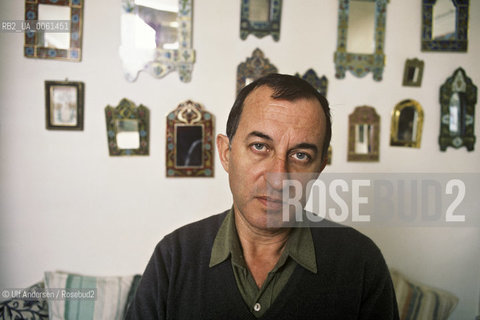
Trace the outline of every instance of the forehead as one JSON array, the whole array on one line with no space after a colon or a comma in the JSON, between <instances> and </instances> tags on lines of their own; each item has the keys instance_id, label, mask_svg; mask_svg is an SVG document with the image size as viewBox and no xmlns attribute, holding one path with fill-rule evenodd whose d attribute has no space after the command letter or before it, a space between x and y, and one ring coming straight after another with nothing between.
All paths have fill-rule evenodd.
<instances>
[{"instance_id":1,"label":"forehead","mask_svg":"<svg viewBox=\"0 0 480 320\"><path fill-rule=\"evenodd\" d=\"M314 98L308 99L302 98L292 101L271 98L274 90L267 86L264 86L254 89L245 100L243 109L238 128L238 130L257 125L262 126L262 129L270 129L286 127L310 131L310 134L314 134L318 131L324 131L326 120L323 109L318 100Z\"/></svg>"}]
</instances>

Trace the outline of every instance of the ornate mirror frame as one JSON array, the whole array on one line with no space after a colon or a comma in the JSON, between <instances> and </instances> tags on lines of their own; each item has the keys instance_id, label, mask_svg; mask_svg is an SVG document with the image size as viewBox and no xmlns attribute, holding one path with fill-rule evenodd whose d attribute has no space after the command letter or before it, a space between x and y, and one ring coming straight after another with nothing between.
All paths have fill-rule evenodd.
<instances>
[{"instance_id":1,"label":"ornate mirror frame","mask_svg":"<svg viewBox=\"0 0 480 320\"><path fill-rule=\"evenodd\" d=\"M179 49L164 49L154 48L153 60L147 61L140 67L131 70L127 67L127 63L122 58L122 63L125 77L127 81L132 82L136 81L141 71L145 72L156 78L162 78L174 71L178 71L181 82L190 82L193 69L193 65L195 61L195 51L192 46L192 27L193 5L193 0L178 0L179 4L179 8L177 20L178 24L178 33L177 37L179 45ZM135 0L122 0L122 14L135 14L136 9ZM126 46L121 45L120 52L125 49Z\"/></svg>"},{"instance_id":2,"label":"ornate mirror frame","mask_svg":"<svg viewBox=\"0 0 480 320\"><path fill-rule=\"evenodd\" d=\"M422 51L451 52L466 52L468 47L468 29L469 7L469 0L452 0L453 5L456 7L456 30L454 39L444 39L438 40L432 39L433 23L433 7L438 0L422 0L422 32L421 49Z\"/></svg>"},{"instance_id":3,"label":"ornate mirror frame","mask_svg":"<svg viewBox=\"0 0 480 320\"><path fill-rule=\"evenodd\" d=\"M308 69L302 77L299 73L294 74L296 75L295 76L299 77L311 84L317 91L325 97L327 96L328 86L328 80L325 75L320 78L318 77L316 73L313 69Z\"/></svg>"},{"instance_id":4,"label":"ornate mirror frame","mask_svg":"<svg viewBox=\"0 0 480 320\"><path fill-rule=\"evenodd\" d=\"M106 123L109 152L110 156L123 156L140 155L145 156L149 155L149 112L148 108L142 105L136 107L136 105L127 98L122 99L117 107L112 107L108 105L105 109ZM117 138L118 128L117 121L133 120L138 122L139 142L139 148L135 149L123 149L118 147Z\"/></svg>"},{"instance_id":5,"label":"ornate mirror frame","mask_svg":"<svg viewBox=\"0 0 480 320\"><path fill-rule=\"evenodd\" d=\"M357 161L370 162L379 161L380 116L376 112L375 108L368 106L360 106L355 108L354 112L349 115L349 124L348 147L347 161ZM369 125L373 133L370 138L371 140L369 146L372 149L367 153L359 153L355 152L356 128L357 125Z\"/></svg>"},{"instance_id":6,"label":"ornate mirror frame","mask_svg":"<svg viewBox=\"0 0 480 320\"><path fill-rule=\"evenodd\" d=\"M166 134L166 177L214 177L214 116L209 112L205 110L201 104L188 100L179 104L178 107L167 115ZM178 157L180 153L178 146L179 142L178 137L179 128L185 128L188 127L196 127L201 129L201 140L191 141L187 141L185 146L188 147L186 158L190 158L195 147L201 145L201 154L199 155L201 163L199 164L189 165L187 159L185 165L178 165Z\"/></svg>"},{"instance_id":7,"label":"ornate mirror frame","mask_svg":"<svg viewBox=\"0 0 480 320\"><path fill-rule=\"evenodd\" d=\"M28 58L37 58L44 59L63 60L77 62L81 61L82 51L83 8L84 0L25 0L25 22L32 25L38 20L38 8L39 4L62 6L70 7L70 45L68 49L64 49L41 46L37 44L37 32L31 31L26 31L25 33L24 56Z\"/></svg>"},{"instance_id":8,"label":"ornate mirror frame","mask_svg":"<svg viewBox=\"0 0 480 320\"><path fill-rule=\"evenodd\" d=\"M421 144L424 114L423 110L421 106L417 101L408 99L400 102L395 106L392 112L391 126L390 143L391 146L400 146L407 147L420 148ZM411 125L412 131L416 132L415 133L414 139L409 139L399 138L400 130L405 128L400 128L400 123L402 111L408 107L413 107L416 112L416 116ZM413 138L413 134L411 137Z\"/></svg>"},{"instance_id":9,"label":"ornate mirror frame","mask_svg":"<svg viewBox=\"0 0 480 320\"><path fill-rule=\"evenodd\" d=\"M270 62L268 58L265 58L264 53L257 47L253 52L251 57L244 62L239 64L237 68L237 77L236 94L238 95L241 89L247 85L251 82L261 77L269 74L278 72L277 68L272 64Z\"/></svg>"},{"instance_id":10,"label":"ornate mirror frame","mask_svg":"<svg viewBox=\"0 0 480 320\"><path fill-rule=\"evenodd\" d=\"M359 54L351 52L347 52L347 41L349 12L350 0L339 0L338 20L337 43L337 49L334 55L334 59L336 71L335 78L344 79L346 71L350 71L354 75L358 77L364 77L367 73L372 72L374 80L378 81L382 80L383 69L385 64L384 43L386 20L387 0L360 0L375 2L375 22L374 47L375 49L373 54Z\"/></svg>"},{"instance_id":11,"label":"ornate mirror frame","mask_svg":"<svg viewBox=\"0 0 480 320\"><path fill-rule=\"evenodd\" d=\"M458 68L445 82L440 89L440 96L441 114L439 143L441 151L446 151L448 145L457 149L463 146L469 151L473 151L476 138L474 134L475 111L475 107L477 100L477 88L462 68ZM451 99L455 93L459 99L460 107L455 118L455 123L457 124L458 132L452 132L451 127L452 118L451 111Z\"/></svg>"},{"instance_id":12,"label":"ornate mirror frame","mask_svg":"<svg viewBox=\"0 0 480 320\"><path fill-rule=\"evenodd\" d=\"M407 59L405 62L404 72L402 85L405 86L420 87L422 82L424 66L424 61L423 61L416 58L412 59Z\"/></svg>"},{"instance_id":13,"label":"ornate mirror frame","mask_svg":"<svg viewBox=\"0 0 480 320\"><path fill-rule=\"evenodd\" d=\"M259 38L263 38L263 37L271 34L274 40L279 42L280 34L281 11L282 9L282 0L269 0L269 16L268 21L251 21L249 17L250 17L250 11L252 7L252 2L257 0L241 0L241 11L240 34L240 39L245 40L250 33Z\"/></svg>"}]
</instances>

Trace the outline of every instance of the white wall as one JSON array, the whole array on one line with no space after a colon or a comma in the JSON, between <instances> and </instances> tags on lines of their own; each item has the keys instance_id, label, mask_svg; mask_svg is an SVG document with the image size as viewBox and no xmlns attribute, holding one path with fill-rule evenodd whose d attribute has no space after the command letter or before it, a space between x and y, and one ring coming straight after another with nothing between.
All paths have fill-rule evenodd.
<instances>
[{"instance_id":1,"label":"white wall","mask_svg":"<svg viewBox=\"0 0 480 320\"><path fill-rule=\"evenodd\" d=\"M194 11L194 44L197 54L192 81L186 84L179 81L176 73L158 81L143 73L134 84L124 80L118 55L120 22L120 0L86 1L82 63L27 59L23 57L23 34L0 33L0 288L28 286L41 279L44 271L58 269L94 275L118 275L142 272L155 245L165 234L182 225L228 208L232 204L226 176L217 159L214 179L165 179L165 115L182 101L190 99L200 102L216 116L217 132L224 132L227 115L234 99L236 68L258 46L282 73L304 73L309 67L328 77L333 119L333 164L327 170L331 172L480 172L479 143L473 153L463 149L440 152L438 147L439 121L438 91L442 83L461 65L476 85L480 84L478 61L480 54L480 1L471 1L469 29L470 40L468 53L425 53L420 51L421 0L392 0L388 6L385 50L386 64L383 82L374 82L370 74L360 79L349 74L341 81L334 77L333 55L336 46L337 0L308 0L284 1L280 42L274 42L270 37L259 39L251 36L245 41L239 40L239 19L240 1L196 0ZM452 319L472 319L477 314L480 286L480 233L478 228L436 229L432 228L372 229L362 230L373 238L383 251L388 263L411 277L431 285L450 290L461 299ZM151 109L151 139L150 156L114 158L108 156L104 111L106 105L116 105L124 96ZM86 83L85 108L85 130L80 132L50 131L45 130L44 81L66 79ZM381 117L381 158L379 163L352 163L346 161L347 125L348 114L358 105L373 105ZM394 105L407 97L419 101L425 110L424 132L421 149L389 147L390 115ZM426 63L422 88L401 87L405 59L414 57L423 59ZM23 19L24 1L1 1L0 19ZM480 137L478 112L474 123L476 136Z\"/></svg>"}]
</instances>

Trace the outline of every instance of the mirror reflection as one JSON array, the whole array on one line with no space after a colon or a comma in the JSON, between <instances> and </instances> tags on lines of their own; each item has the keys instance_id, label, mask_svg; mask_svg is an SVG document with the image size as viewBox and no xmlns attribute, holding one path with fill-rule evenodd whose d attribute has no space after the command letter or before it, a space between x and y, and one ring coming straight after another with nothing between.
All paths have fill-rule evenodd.
<instances>
[{"instance_id":1,"label":"mirror reflection","mask_svg":"<svg viewBox=\"0 0 480 320\"><path fill-rule=\"evenodd\" d=\"M456 136L462 134L461 129L461 124L465 121L461 121L462 117L462 108L459 94L458 92L454 92L451 97L450 99L449 110L449 125L450 135L452 136Z\"/></svg>"},{"instance_id":2,"label":"mirror reflection","mask_svg":"<svg viewBox=\"0 0 480 320\"><path fill-rule=\"evenodd\" d=\"M351 0L350 3L348 20L347 51L353 53L370 54L374 53L375 17L375 2L371 1Z\"/></svg>"},{"instance_id":3,"label":"mirror reflection","mask_svg":"<svg viewBox=\"0 0 480 320\"><path fill-rule=\"evenodd\" d=\"M54 32L56 33L48 32L38 31L36 41L38 46L53 48L65 49L69 49L70 45L70 34L66 33ZM67 6L63 6L44 4L38 4L38 20L59 20L70 21L71 13L71 8Z\"/></svg>"},{"instance_id":4,"label":"mirror reflection","mask_svg":"<svg viewBox=\"0 0 480 320\"><path fill-rule=\"evenodd\" d=\"M270 4L270 0L250 0L249 19L250 21L255 22L268 22L270 18L269 19Z\"/></svg>"},{"instance_id":5,"label":"mirror reflection","mask_svg":"<svg viewBox=\"0 0 480 320\"><path fill-rule=\"evenodd\" d=\"M367 124L357 124L355 127L355 153L360 154L367 154L371 151L372 131L372 126Z\"/></svg>"},{"instance_id":6,"label":"mirror reflection","mask_svg":"<svg viewBox=\"0 0 480 320\"><path fill-rule=\"evenodd\" d=\"M185 126L176 126L176 152L176 167L198 167L203 165L202 153L203 149L203 127L198 125L194 126Z\"/></svg>"},{"instance_id":7,"label":"mirror reflection","mask_svg":"<svg viewBox=\"0 0 480 320\"><path fill-rule=\"evenodd\" d=\"M456 38L456 9L452 1L453 0L437 0L433 8L432 36L432 39L439 40L447 40Z\"/></svg>"},{"instance_id":8,"label":"mirror reflection","mask_svg":"<svg viewBox=\"0 0 480 320\"><path fill-rule=\"evenodd\" d=\"M119 50L125 76L128 81L135 81L142 70L157 78L161 78L173 71L178 71L182 82L190 81L195 52L191 47L191 34L192 0L122 0L123 6L121 17L121 44Z\"/></svg>"},{"instance_id":9,"label":"mirror reflection","mask_svg":"<svg viewBox=\"0 0 480 320\"><path fill-rule=\"evenodd\" d=\"M116 135L117 141L117 147L120 149L138 149L140 146L140 138L138 120L116 120L116 127L117 131Z\"/></svg>"},{"instance_id":10,"label":"mirror reflection","mask_svg":"<svg viewBox=\"0 0 480 320\"><path fill-rule=\"evenodd\" d=\"M397 139L399 140L412 142L416 140L416 135L417 127L416 129L417 119L417 114L416 109L412 106L408 106L401 110L398 122Z\"/></svg>"}]
</instances>

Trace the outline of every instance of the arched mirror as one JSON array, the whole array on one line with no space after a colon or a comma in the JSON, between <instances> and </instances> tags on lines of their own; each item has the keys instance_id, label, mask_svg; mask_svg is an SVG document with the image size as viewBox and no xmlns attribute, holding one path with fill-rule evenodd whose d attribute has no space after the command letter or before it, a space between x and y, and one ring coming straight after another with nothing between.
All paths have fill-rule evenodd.
<instances>
[{"instance_id":1,"label":"arched mirror","mask_svg":"<svg viewBox=\"0 0 480 320\"><path fill-rule=\"evenodd\" d=\"M477 88L462 68L458 68L451 77L449 77L440 89L441 118L439 142L441 151L445 151L448 146L458 148L465 146L468 151L473 151L476 138L474 134L474 123L475 107L477 100Z\"/></svg>"},{"instance_id":2,"label":"arched mirror","mask_svg":"<svg viewBox=\"0 0 480 320\"><path fill-rule=\"evenodd\" d=\"M108 142L110 156L149 155L149 109L142 105L137 107L134 103L127 99L122 99L117 107L106 106L105 110Z\"/></svg>"},{"instance_id":3,"label":"arched mirror","mask_svg":"<svg viewBox=\"0 0 480 320\"><path fill-rule=\"evenodd\" d=\"M238 94L242 88L257 79L261 77L269 74L278 72L277 68L272 64L270 63L269 59L265 57L263 52L257 47L253 52L251 57L244 62L239 64L237 68L237 75L236 94Z\"/></svg>"},{"instance_id":4,"label":"arched mirror","mask_svg":"<svg viewBox=\"0 0 480 320\"><path fill-rule=\"evenodd\" d=\"M380 118L373 107L367 106L360 106L355 108L354 112L349 115L348 157L347 161L379 161L379 142Z\"/></svg>"},{"instance_id":5,"label":"arched mirror","mask_svg":"<svg viewBox=\"0 0 480 320\"><path fill-rule=\"evenodd\" d=\"M240 38L244 41L250 33L259 38L269 35L271 35L275 41L278 41L280 36L280 24L281 18L282 0L241 0L241 7Z\"/></svg>"},{"instance_id":6,"label":"arched mirror","mask_svg":"<svg viewBox=\"0 0 480 320\"><path fill-rule=\"evenodd\" d=\"M421 142L424 114L421 106L416 100L404 100L396 105L392 113L390 141L390 145L394 146L398 146L420 148Z\"/></svg>"},{"instance_id":7,"label":"arched mirror","mask_svg":"<svg viewBox=\"0 0 480 320\"><path fill-rule=\"evenodd\" d=\"M24 56L28 58L34 58L64 60L77 62L81 61L82 49L83 7L83 0L60 1L56 0L44 0L40 1L32 0L25 0L25 16L26 24L30 29L25 32ZM41 30L52 30L56 32L46 32Z\"/></svg>"},{"instance_id":8,"label":"arched mirror","mask_svg":"<svg viewBox=\"0 0 480 320\"><path fill-rule=\"evenodd\" d=\"M192 0L122 0L121 31L121 44L119 50L125 77L129 81L135 81L142 70L157 78L161 78L174 71L178 71L180 80L184 82L190 82L195 58L195 52L192 47Z\"/></svg>"},{"instance_id":9,"label":"arched mirror","mask_svg":"<svg viewBox=\"0 0 480 320\"><path fill-rule=\"evenodd\" d=\"M167 119L166 163L167 177L214 177L214 122L213 115L207 111L198 103L189 100L182 103L174 110L168 114Z\"/></svg>"},{"instance_id":10,"label":"arched mirror","mask_svg":"<svg viewBox=\"0 0 480 320\"><path fill-rule=\"evenodd\" d=\"M469 5L469 0L423 0L422 13L422 40L421 47L422 51L449 51L466 52L468 47L468 27Z\"/></svg>"},{"instance_id":11,"label":"arched mirror","mask_svg":"<svg viewBox=\"0 0 480 320\"><path fill-rule=\"evenodd\" d=\"M382 79L385 58L384 51L384 42L386 18L387 0L339 0L337 43L337 48L334 58L336 70L336 77L341 79L345 77L346 70L358 77L364 77L367 73L372 72L374 80L379 81Z\"/></svg>"}]
</instances>

